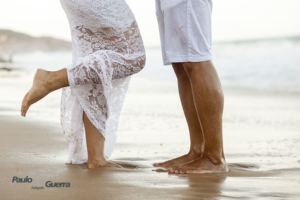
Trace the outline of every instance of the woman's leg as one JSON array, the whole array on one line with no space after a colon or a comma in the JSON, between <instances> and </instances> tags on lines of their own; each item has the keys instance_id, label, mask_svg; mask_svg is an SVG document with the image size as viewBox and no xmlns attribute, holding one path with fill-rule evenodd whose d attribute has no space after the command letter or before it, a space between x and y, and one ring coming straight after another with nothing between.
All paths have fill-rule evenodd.
<instances>
[{"instance_id":1,"label":"woman's leg","mask_svg":"<svg viewBox=\"0 0 300 200\"><path fill-rule=\"evenodd\" d=\"M25 117L28 109L32 104L40 100L48 94L58 89L69 86L67 72L66 68L55 72L47 71L42 69L38 69L35 75L32 87L29 91L25 96L22 103L21 114ZM88 168L103 167L121 167L117 165L106 161L104 154L104 142L105 140L101 133L97 130L87 117L84 112L84 124L86 132L86 137L88 152Z\"/></svg>"},{"instance_id":2,"label":"woman's leg","mask_svg":"<svg viewBox=\"0 0 300 200\"><path fill-rule=\"evenodd\" d=\"M172 173L214 173L227 172L228 170L226 163L223 149L222 126L222 118L224 102L224 98L221 84L217 73L211 61L205 61L207 62L189 63L184 63L184 67L188 75L192 90L195 105L199 121L202 127L204 138L204 151L202 156L196 160L186 164L184 164L174 169L168 169Z\"/></svg>"},{"instance_id":3,"label":"woman's leg","mask_svg":"<svg viewBox=\"0 0 300 200\"><path fill-rule=\"evenodd\" d=\"M91 60L92 63L87 64L79 63L72 70L68 72L71 77L69 81L73 81L73 83L69 83L67 69L65 68L61 70L53 72L44 70L42 69L38 69L35 75L32 87L29 91L25 96L22 102L21 111L21 115L25 117L28 110L30 106L43 98L48 94L55 90L72 85L78 85L96 83L98 84L101 83L101 78L105 73L109 74L111 69L113 69L112 79L119 79L127 77L139 72L145 65L145 56L141 54L138 58L126 59L118 53L111 51L97 51L92 54L87 56L86 59ZM107 66L106 71L102 71L101 64L106 63L109 59L112 64L109 66Z\"/></svg>"},{"instance_id":4,"label":"woman's leg","mask_svg":"<svg viewBox=\"0 0 300 200\"><path fill-rule=\"evenodd\" d=\"M185 116L188 125L190 137L190 149L188 154L182 156L162 163L155 163L154 166L159 167L175 167L182 164L192 161L198 158L202 155L204 145L202 129L198 119L197 113L194 102L193 97L191 85L189 79L182 63L173 63L173 68L177 77L178 83L178 88L181 102Z\"/></svg>"},{"instance_id":5,"label":"woman's leg","mask_svg":"<svg viewBox=\"0 0 300 200\"><path fill-rule=\"evenodd\" d=\"M31 88L25 96L22 102L21 110L21 114L24 118L30 106L43 98L50 93L58 89L69 86L67 72L67 70L65 69L53 72L44 70L42 69L38 69L34 77L33 84Z\"/></svg>"},{"instance_id":6,"label":"woman's leg","mask_svg":"<svg viewBox=\"0 0 300 200\"><path fill-rule=\"evenodd\" d=\"M105 159L104 152L104 144L105 140L101 133L100 133L90 121L86 114L84 112L83 114L83 118L85 129L86 134L86 138L88 154L88 159L87 168L108 167L115 167L122 168L119 165L109 162Z\"/></svg>"}]
</instances>

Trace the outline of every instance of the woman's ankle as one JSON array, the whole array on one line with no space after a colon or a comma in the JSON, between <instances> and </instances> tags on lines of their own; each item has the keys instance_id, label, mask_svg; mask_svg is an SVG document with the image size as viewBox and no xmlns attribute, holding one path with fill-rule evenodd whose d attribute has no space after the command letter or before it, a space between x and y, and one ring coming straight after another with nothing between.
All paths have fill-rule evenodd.
<instances>
[{"instance_id":1,"label":"woman's ankle","mask_svg":"<svg viewBox=\"0 0 300 200\"><path fill-rule=\"evenodd\" d=\"M57 71L53 71L55 72L49 71L47 71L47 78L46 83L48 88L52 91L54 91L61 88L69 86L67 74L66 70L61 70Z\"/></svg>"},{"instance_id":2,"label":"woman's ankle","mask_svg":"<svg viewBox=\"0 0 300 200\"><path fill-rule=\"evenodd\" d=\"M107 164L109 162L104 158L89 158L88 161L88 163L96 163L100 166L103 166Z\"/></svg>"}]
</instances>

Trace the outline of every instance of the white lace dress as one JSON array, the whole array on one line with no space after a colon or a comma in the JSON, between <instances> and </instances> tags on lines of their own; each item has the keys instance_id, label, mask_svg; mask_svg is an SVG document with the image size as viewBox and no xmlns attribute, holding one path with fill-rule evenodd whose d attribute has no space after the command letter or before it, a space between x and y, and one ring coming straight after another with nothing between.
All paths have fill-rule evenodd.
<instances>
[{"instance_id":1,"label":"white lace dress","mask_svg":"<svg viewBox=\"0 0 300 200\"><path fill-rule=\"evenodd\" d=\"M127 4L124 0L60 0L65 11L69 21L72 36L73 52L73 59L72 64L66 67L70 86L63 89L61 104L61 121L63 130L69 144L69 157L67 163L78 164L86 163L88 159L84 126L83 121L83 112L85 112L90 120L93 124L105 138L105 156L109 158L113 151L115 143L119 117L120 113L130 80L130 76L140 71L145 66L145 53L142 39L134 16Z\"/></svg>"}]
</instances>

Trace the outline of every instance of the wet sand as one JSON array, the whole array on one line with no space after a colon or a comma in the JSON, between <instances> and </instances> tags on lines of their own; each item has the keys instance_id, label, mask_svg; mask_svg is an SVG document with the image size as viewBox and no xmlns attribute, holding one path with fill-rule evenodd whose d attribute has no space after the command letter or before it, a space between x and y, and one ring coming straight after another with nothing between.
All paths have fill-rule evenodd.
<instances>
[{"instance_id":1,"label":"wet sand","mask_svg":"<svg viewBox=\"0 0 300 200\"><path fill-rule=\"evenodd\" d=\"M300 193L300 136L300 95L270 92L264 92L234 88L225 88L224 133L225 153L230 172L225 174L203 175L178 175L168 174L165 170L152 167L153 163L179 156L187 152L189 145L188 134L176 89L176 83L153 81L139 78L133 79L121 116L117 144L111 160L123 166L123 169L86 169L86 165L65 165L68 155L68 145L61 130L59 119L59 103L60 91L54 92L30 110L26 119L19 116L19 104L31 81L27 79L19 79L9 84L11 77L6 79L1 78L0 105L0 144L1 154L0 187L1 199L109 199L249 199L299 199ZM21 178L39 173L44 176L42 180L57 182L69 182L71 187L32 189L32 183L11 183L14 176ZM21 87L15 88L22 83ZM9 95L4 95L10 91Z\"/></svg>"}]
</instances>

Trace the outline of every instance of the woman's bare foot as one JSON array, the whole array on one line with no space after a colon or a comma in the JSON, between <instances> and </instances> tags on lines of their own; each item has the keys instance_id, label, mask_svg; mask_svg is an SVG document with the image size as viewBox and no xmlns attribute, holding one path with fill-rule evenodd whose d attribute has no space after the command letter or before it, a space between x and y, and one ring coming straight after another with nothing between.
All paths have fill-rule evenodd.
<instances>
[{"instance_id":1,"label":"woman's bare foot","mask_svg":"<svg viewBox=\"0 0 300 200\"><path fill-rule=\"evenodd\" d=\"M194 160L198 158L203 154L201 153L193 152L192 154L191 152L187 154L177 158L170 160L167 161L162 163L155 163L154 166L157 167L165 167L163 168L175 167L179 165L187 163Z\"/></svg>"},{"instance_id":2,"label":"woman's bare foot","mask_svg":"<svg viewBox=\"0 0 300 200\"><path fill-rule=\"evenodd\" d=\"M51 92L51 88L50 90L48 83L47 85L47 80L49 80L50 74L51 72L46 71L42 69L37 69L36 73L34 77L33 84L31 88L27 93L24 98L22 102L21 110L21 114L24 118L25 117L28 110L31 105L40 100L44 97Z\"/></svg>"},{"instance_id":3,"label":"woman's bare foot","mask_svg":"<svg viewBox=\"0 0 300 200\"><path fill-rule=\"evenodd\" d=\"M118 168L122 168L121 166L111 162L105 161L89 161L87 164L87 168L90 169L101 167L111 167Z\"/></svg>"},{"instance_id":4,"label":"woman's bare foot","mask_svg":"<svg viewBox=\"0 0 300 200\"><path fill-rule=\"evenodd\" d=\"M221 173L228 172L228 168L226 164L225 159L221 159L222 161L215 163L208 157L204 155L203 156L195 160L185 164L183 164L175 168L170 168L167 170L171 173L180 174L202 174Z\"/></svg>"},{"instance_id":5,"label":"woman's bare foot","mask_svg":"<svg viewBox=\"0 0 300 200\"><path fill-rule=\"evenodd\" d=\"M33 84L31 88L27 93L23 99L21 109L21 116L25 117L28 110L30 106L43 98L48 94L53 91L60 88L68 86L68 82L66 69L64 69L54 72L47 71L42 69L37 69L36 73L34 77Z\"/></svg>"}]
</instances>

